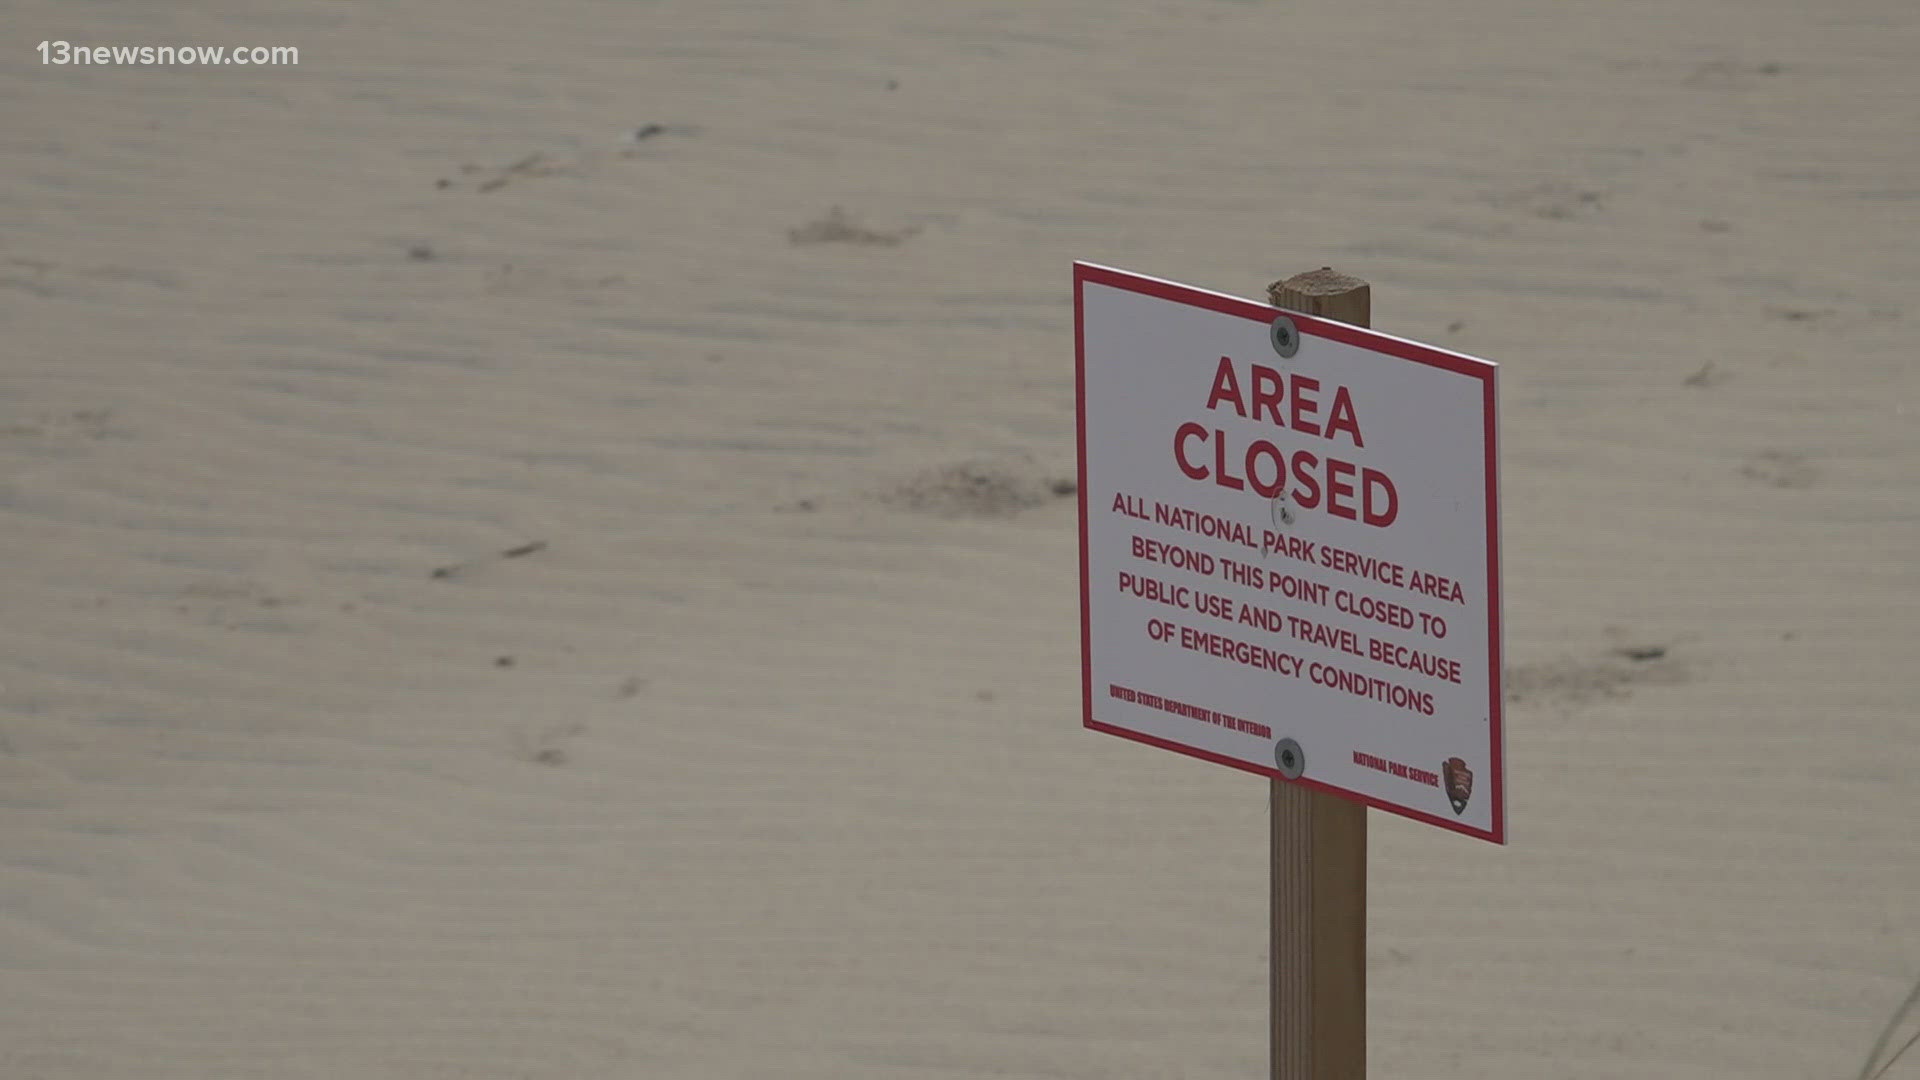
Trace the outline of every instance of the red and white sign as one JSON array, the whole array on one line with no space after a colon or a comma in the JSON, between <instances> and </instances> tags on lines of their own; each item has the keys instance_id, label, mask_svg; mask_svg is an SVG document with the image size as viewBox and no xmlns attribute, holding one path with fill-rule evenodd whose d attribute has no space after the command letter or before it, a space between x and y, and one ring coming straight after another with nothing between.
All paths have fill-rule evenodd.
<instances>
[{"instance_id":1,"label":"red and white sign","mask_svg":"<svg viewBox=\"0 0 1920 1080\"><path fill-rule=\"evenodd\" d=\"M1448 829L1505 843L1495 364L1376 332L1108 268L1075 264L1084 721L1087 727L1272 777L1298 773L1297 782ZM1272 328L1283 314L1297 331L1297 352L1283 357Z\"/></svg>"}]
</instances>

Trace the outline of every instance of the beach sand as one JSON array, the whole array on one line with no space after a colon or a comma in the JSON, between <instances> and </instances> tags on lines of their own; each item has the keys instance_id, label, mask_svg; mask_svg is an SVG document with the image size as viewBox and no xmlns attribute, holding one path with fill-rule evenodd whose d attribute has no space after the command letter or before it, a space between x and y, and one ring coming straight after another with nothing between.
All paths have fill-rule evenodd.
<instances>
[{"instance_id":1,"label":"beach sand","mask_svg":"<svg viewBox=\"0 0 1920 1080\"><path fill-rule=\"evenodd\" d=\"M1919 14L1908 0L1377 3L442 2L347 6L308 0L145 5L14 0L0 79L0 541L0 1077L35 1078L1217 1077L1266 1075L1267 785L1255 777L1082 730L1078 667L1070 263L1081 258L1249 297L1291 273L1329 264L1373 283L1375 327L1501 362L1511 845L1503 848L1373 814L1369 961L1372 1075L1435 1078L1849 1077L1920 969L1920 569ZM39 38L89 45L295 45L297 67L104 67L42 64Z\"/></svg>"}]
</instances>

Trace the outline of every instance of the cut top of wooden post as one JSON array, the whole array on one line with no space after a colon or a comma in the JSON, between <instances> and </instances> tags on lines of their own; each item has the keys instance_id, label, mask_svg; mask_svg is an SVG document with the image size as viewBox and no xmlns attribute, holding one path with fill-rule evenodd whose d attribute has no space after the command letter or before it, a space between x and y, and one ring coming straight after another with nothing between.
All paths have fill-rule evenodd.
<instances>
[{"instance_id":1,"label":"cut top of wooden post","mask_svg":"<svg viewBox=\"0 0 1920 1080\"><path fill-rule=\"evenodd\" d=\"M1274 283L1268 287L1269 302L1278 307L1360 326L1370 326L1370 287L1367 282L1336 271L1327 266L1316 270L1304 272Z\"/></svg>"}]
</instances>

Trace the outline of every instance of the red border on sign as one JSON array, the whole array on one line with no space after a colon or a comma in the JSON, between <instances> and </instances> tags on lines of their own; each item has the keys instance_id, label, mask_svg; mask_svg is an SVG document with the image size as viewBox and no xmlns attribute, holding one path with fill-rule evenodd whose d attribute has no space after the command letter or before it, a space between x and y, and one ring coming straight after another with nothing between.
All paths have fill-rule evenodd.
<instances>
[{"instance_id":1,"label":"red border on sign","mask_svg":"<svg viewBox=\"0 0 1920 1080\"><path fill-rule=\"evenodd\" d=\"M1300 332L1479 379L1483 384L1489 649L1492 671L1489 703L1491 830L1483 830L1305 777L1297 783L1451 831L1502 844L1506 842L1504 774L1503 663L1500 587L1498 469L1495 364L1352 325L1287 311ZM1283 311L1277 307L1092 264L1074 263L1075 382L1081 600L1083 727L1275 779L1284 779L1275 768L1215 753L1095 720L1091 663L1091 611L1085 386L1084 285L1093 283L1267 324Z\"/></svg>"}]
</instances>

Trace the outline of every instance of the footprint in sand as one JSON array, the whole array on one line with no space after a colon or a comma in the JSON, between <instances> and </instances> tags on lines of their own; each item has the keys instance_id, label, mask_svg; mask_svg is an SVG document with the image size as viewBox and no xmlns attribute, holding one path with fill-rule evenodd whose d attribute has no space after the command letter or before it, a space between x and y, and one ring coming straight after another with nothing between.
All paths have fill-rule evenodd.
<instances>
[{"instance_id":1,"label":"footprint in sand","mask_svg":"<svg viewBox=\"0 0 1920 1080\"><path fill-rule=\"evenodd\" d=\"M0 436L38 437L51 439L78 438L98 440L125 433L111 425L114 414L111 408L94 408L59 412L41 413L29 419L0 424Z\"/></svg>"},{"instance_id":2,"label":"footprint in sand","mask_svg":"<svg viewBox=\"0 0 1920 1080\"><path fill-rule=\"evenodd\" d=\"M1818 475L1818 471L1803 453L1769 449L1755 455L1740 467L1741 476L1781 489L1804 489L1812 486Z\"/></svg>"},{"instance_id":3,"label":"footprint in sand","mask_svg":"<svg viewBox=\"0 0 1920 1080\"><path fill-rule=\"evenodd\" d=\"M788 231L790 242L795 245L838 243L871 246L895 246L920 232L920 226L909 226L888 230L871 229L852 220L840 207L834 206L824 217Z\"/></svg>"},{"instance_id":4,"label":"footprint in sand","mask_svg":"<svg viewBox=\"0 0 1920 1080\"><path fill-rule=\"evenodd\" d=\"M1067 477L1050 478L1032 469L980 463L960 463L923 472L878 497L883 504L943 516L1002 517L1076 494L1077 482Z\"/></svg>"},{"instance_id":5,"label":"footprint in sand","mask_svg":"<svg viewBox=\"0 0 1920 1080\"><path fill-rule=\"evenodd\" d=\"M636 158L646 153L646 145L665 136L698 134L700 129L692 125L645 123L623 134L613 149L607 152L589 152L563 157L538 152L529 154L505 165L491 168L469 163L461 165L459 172L471 182L478 193L490 193L522 180L555 176L576 176L588 174L608 160ZM443 177L436 181L435 187L444 190L459 186L458 181Z\"/></svg>"},{"instance_id":6,"label":"footprint in sand","mask_svg":"<svg viewBox=\"0 0 1920 1080\"><path fill-rule=\"evenodd\" d=\"M513 736L514 756L524 761L551 766L563 765L570 759L565 747L565 743L583 734L587 728L583 723L573 722L568 724L551 725L536 731L525 729L517 730Z\"/></svg>"},{"instance_id":7,"label":"footprint in sand","mask_svg":"<svg viewBox=\"0 0 1920 1080\"><path fill-rule=\"evenodd\" d=\"M1721 60L1704 63L1695 68L1683 81L1684 85L1696 89L1729 90L1747 89L1758 85L1763 81L1783 73L1786 69L1783 64L1771 61L1752 64Z\"/></svg>"},{"instance_id":8,"label":"footprint in sand","mask_svg":"<svg viewBox=\"0 0 1920 1080\"><path fill-rule=\"evenodd\" d=\"M1663 644L1642 644L1614 648L1606 659L1570 659L1509 666L1503 673L1504 698L1509 704L1550 703L1569 707L1582 705L1596 699L1622 697L1639 685L1675 685L1687 681L1689 668L1673 656L1671 648Z\"/></svg>"},{"instance_id":9,"label":"footprint in sand","mask_svg":"<svg viewBox=\"0 0 1920 1080\"><path fill-rule=\"evenodd\" d=\"M1604 210L1603 194L1599 191L1582 188L1559 182L1546 182L1517 191L1491 195L1488 201L1497 208L1526 213L1539 218L1551 220L1566 220L1597 215Z\"/></svg>"}]
</instances>

